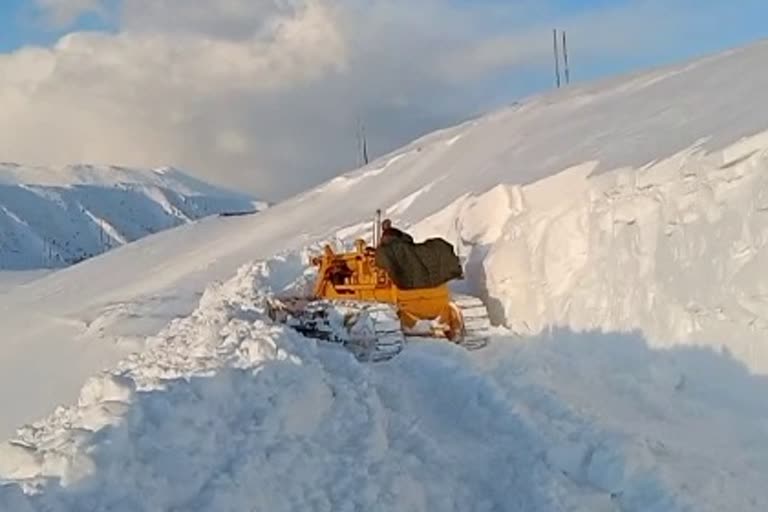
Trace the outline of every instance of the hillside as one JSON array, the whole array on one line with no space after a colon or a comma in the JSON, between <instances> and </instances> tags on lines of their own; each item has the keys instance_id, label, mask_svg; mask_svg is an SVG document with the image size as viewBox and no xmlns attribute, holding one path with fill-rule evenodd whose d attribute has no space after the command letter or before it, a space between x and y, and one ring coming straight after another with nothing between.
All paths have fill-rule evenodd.
<instances>
[{"instance_id":1,"label":"hillside","mask_svg":"<svg viewBox=\"0 0 768 512\"><path fill-rule=\"evenodd\" d=\"M174 169L143 170L101 166L71 166L59 169L32 167L6 163L0 165L0 270L24 270L65 267L152 234L214 214L262 210L266 205L240 194L215 188Z\"/></svg>"},{"instance_id":2,"label":"hillside","mask_svg":"<svg viewBox=\"0 0 768 512\"><path fill-rule=\"evenodd\" d=\"M409 510L760 511L768 506L766 454L768 339L768 182L768 112L757 107L767 100L768 74L759 65L768 55L766 42L680 66L538 96L489 115L425 137L388 156L251 217L208 219L143 239L0 296L0 320L9 336L0 347L0 437L11 437L13 428L42 417L0 448L0 505L15 510L129 509L134 510L242 510L245 506L278 510ZM366 234L377 206L419 238L439 234L455 244L466 264L468 280L456 285L485 299L498 326L491 348L471 354L441 343L416 343L388 364L362 365L344 353L271 323L263 313L263 298L301 278L306 252L333 238L347 242Z\"/></svg>"}]
</instances>

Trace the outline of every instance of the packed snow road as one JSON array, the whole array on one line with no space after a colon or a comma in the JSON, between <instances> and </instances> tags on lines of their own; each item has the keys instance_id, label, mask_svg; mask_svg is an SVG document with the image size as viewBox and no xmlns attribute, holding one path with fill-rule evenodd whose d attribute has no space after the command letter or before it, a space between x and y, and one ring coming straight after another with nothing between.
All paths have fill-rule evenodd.
<instances>
[{"instance_id":1,"label":"packed snow road","mask_svg":"<svg viewBox=\"0 0 768 512\"><path fill-rule=\"evenodd\" d=\"M389 363L360 364L344 349L313 342L263 316L263 295L275 286L282 262L272 261L243 269L234 280L208 289L193 316L175 322L151 341L149 349L124 361L116 370L88 381L76 406L59 409L46 420L23 430L14 442L0 445L0 510L29 511L361 510L586 511L765 510L768 494L760 483L768 468L768 450L764 441L768 430L768 381L751 375L741 364L704 349L653 351L637 336L558 332L532 340L518 340L501 330L488 348L472 353L442 342L416 342Z\"/></svg>"}]
</instances>

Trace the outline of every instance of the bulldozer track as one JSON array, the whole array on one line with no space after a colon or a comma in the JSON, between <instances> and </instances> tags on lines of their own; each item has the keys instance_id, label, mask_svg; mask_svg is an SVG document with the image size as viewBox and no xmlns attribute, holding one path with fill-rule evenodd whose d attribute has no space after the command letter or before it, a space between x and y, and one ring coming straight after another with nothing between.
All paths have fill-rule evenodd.
<instances>
[{"instance_id":1,"label":"bulldozer track","mask_svg":"<svg viewBox=\"0 0 768 512\"><path fill-rule=\"evenodd\" d=\"M486 347L490 341L491 336L490 332L491 328L491 323L486 306L479 298L468 295L454 295L452 302L461 314L464 324L464 331L458 344L469 350L476 350Z\"/></svg>"},{"instance_id":2,"label":"bulldozer track","mask_svg":"<svg viewBox=\"0 0 768 512\"><path fill-rule=\"evenodd\" d=\"M398 355L409 341L430 339L437 340L442 338L408 335L404 332L395 305L362 301L338 301L323 299L312 300L304 299L269 299L268 304L269 316L274 320L281 322L308 337L342 345L360 361L377 362L387 361ZM478 350L489 344L491 323L485 306L479 298L466 295L456 295L451 302L463 318L464 328L460 338L453 342L468 350Z\"/></svg>"},{"instance_id":3,"label":"bulldozer track","mask_svg":"<svg viewBox=\"0 0 768 512\"><path fill-rule=\"evenodd\" d=\"M285 324L308 337L342 345L353 353L358 360L376 362L390 359L400 353L404 348L405 340L396 308L387 304L356 301L334 301L319 299L321 300L299 301L270 300L269 305L270 317Z\"/></svg>"}]
</instances>

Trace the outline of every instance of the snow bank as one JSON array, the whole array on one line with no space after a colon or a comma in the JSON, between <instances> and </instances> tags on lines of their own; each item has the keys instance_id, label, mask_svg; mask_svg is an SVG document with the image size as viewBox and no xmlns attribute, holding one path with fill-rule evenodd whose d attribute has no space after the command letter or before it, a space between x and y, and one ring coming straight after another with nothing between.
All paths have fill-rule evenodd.
<instances>
[{"instance_id":1,"label":"snow bank","mask_svg":"<svg viewBox=\"0 0 768 512\"><path fill-rule=\"evenodd\" d=\"M64 267L154 233L214 214L262 210L266 205L239 194L218 189L194 179L177 170L150 171L112 167L75 166L60 169L25 167L13 164L0 164L0 269L21 270Z\"/></svg>"},{"instance_id":2,"label":"snow bank","mask_svg":"<svg viewBox=\"0 0 768 512\"><path fill-rule=\"evenodd\" d=\"M768 372L768 147L768 135L758 135L712 154L697 147L640 169L627 169L593 176L594 164L585 164L527 186L498 186L483 194L467 195L412 228L418 237L441 235L454 242L467 263L467 272L476 293L487 298L495 319L519 333L529 335L551 326L566 326L576 330L599 328L610 331L641 329L655 344L701 343L732 352L756 371Z\"/></svg>"}]
</instances>

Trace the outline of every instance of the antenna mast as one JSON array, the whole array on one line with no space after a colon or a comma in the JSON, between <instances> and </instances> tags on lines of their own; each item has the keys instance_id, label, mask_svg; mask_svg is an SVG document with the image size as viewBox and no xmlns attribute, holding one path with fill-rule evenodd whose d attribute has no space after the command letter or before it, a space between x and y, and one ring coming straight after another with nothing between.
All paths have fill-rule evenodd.
<instances>
[{"instance_id":1,"label":"antenna mast","mask_svg":"<svg viewBox=\"0 0 768 512\"><path fill-rule=\"evenodd\" d=\"M557 29L553 29L553 36L554 52L555 66L556 84L557 88L561 87L560 67L559 58L559 51L558 44Z\"/></svg>"},{"instance_id":2,"label":"antenna mast","mask_svg":"<svg viewBox=\"0 0 768 512\"><path fill-rule=\"evenodd\" d=\"M566 32L564 30L562 33L562 44L563 50L565 78L566 84L570 84L570 75L568 55L567 46Z\"/></svg>"}]
</instances>

